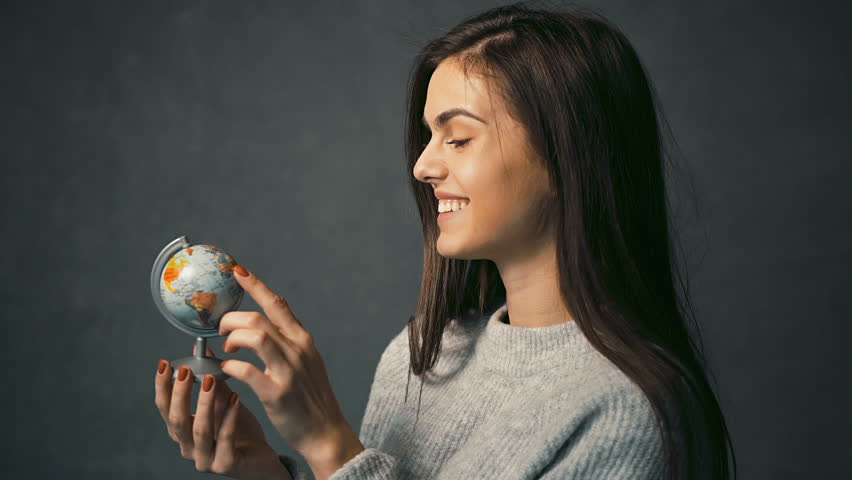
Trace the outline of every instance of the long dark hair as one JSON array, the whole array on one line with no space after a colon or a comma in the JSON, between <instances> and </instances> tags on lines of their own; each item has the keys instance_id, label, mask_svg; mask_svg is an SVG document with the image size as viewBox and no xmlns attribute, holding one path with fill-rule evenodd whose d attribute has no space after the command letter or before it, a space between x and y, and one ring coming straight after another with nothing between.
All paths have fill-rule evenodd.
<instances>
[{"instance_id":1,"label":"long dark hair","mask_svg":"<svg viewBox=\"0 0 852 480\"><path fill-rule=\"evenodd\" d=\"M643 390L653 406L664 441L668 478L729 478L729 458L736 478L734 450L721 408L708 381L709 367L705 364L701 336L689 298L688 279L679 271L665 177L669 154L662 141L663 129L673 138L643 64L623 33L600 13L587 7L535 9L522 2L485 11L462 22L444 35L429 42L416 57L409 82L405 140L408 172L412 172L430 132L421 123L429 80L440 62L452 57L461 61L466 73L471 68L493 80L514 118L526 127L530 141L546 167L556 204L542 212L555 228L560 289L563 301L586 338ZM485 259L463 260L444 257L437 252L437 206L431 186L411 177L411 186L421 218L424 243L422 288L415 314L409 318L410 372L422 378L437 363L443 331L451 321L473 311L482 315L505 302L506 291L493 261ZM693 341L686 319L691 320L698 342Z\"/></svg>"}]
</instances>

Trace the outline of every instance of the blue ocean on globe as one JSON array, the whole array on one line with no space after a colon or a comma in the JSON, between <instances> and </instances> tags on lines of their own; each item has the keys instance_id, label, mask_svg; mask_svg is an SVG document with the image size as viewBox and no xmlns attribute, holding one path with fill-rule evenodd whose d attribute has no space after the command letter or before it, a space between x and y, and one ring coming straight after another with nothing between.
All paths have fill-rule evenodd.
<instances>
[{"instance_id":1,"label":"blue ocean on globe","mask_svg":"<svg viewBox=\"0 0 852 480\"><path fill-rule=\"evenodd\" d=\"M218 330L219 322L224 314L237 308L241 301L244 291L235 278L233 270L237 263L230 255L212 245L192 245L181 250L173 255L164 269L160 279L160 294L166 308L181 324L192 328Z\"/></svg>"}]
</instances>

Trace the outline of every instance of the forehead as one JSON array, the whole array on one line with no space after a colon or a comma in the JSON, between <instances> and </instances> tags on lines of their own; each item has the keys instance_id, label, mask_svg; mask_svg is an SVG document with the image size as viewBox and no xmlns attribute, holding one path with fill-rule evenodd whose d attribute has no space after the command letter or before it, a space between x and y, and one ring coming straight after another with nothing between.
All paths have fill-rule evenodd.
<instances>
[{"instance_id":1,"label":"forehead","mask_svg":"<svg viewBox=\"0 0 852 480\"><path fill-rule=\"evenodd\" d=\"M499 96L491 94L493 89L484 78L475 71L471 69L465 74L457 61L449 59L441 62L433 73L428 86L426 104L424 108L424 113L430 121L436 115L449 108L461 107L469 110L483 117L491 118L501 108Z\"/></svg>"}]
</instances>

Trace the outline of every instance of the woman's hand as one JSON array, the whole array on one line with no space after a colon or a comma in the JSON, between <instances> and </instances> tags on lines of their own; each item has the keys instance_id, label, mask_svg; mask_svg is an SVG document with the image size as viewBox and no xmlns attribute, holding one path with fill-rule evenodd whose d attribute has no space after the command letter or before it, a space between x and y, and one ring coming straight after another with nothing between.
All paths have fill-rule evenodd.
<instances>
[{"instance_id":1,"label":"woman's hand","mask_svg":"<svg viewBox=\"0 0 852 480\"><path fill-rule=\"evenodd\" d=\"M267 442L263 431L257 419L239 400L226 383L207 375L198 396L196 414L191 414L190 406L194 376L190 368L182 367L177 379L173 382L173 372L170 363L162 359L155 380L155 402L166 425L171 438L179 444L183 458L194 461L198 471L219 474L241 480L268 478L292 479L278 458L278 454ZM216 358L208 345L206 355ZM198 350L196 344L192 355Z\"/></svg>"},{"instance_id":2,"label":"woman's hand","mask_svg":"<svg viewBox=\"0 0 852 480\"><path fill-rule=\"evenodd\" d=\"M251 348L266 365L263 372L250 363L237 360L227 360L222 367L225 373L248 384L262 403L273 425L290 446L307 460L317 478L334 471L364 448L348 422L333 392L325 366L311 335L294 315L284 297L277 295L260 280L241 266L235 266L235 278L265 312L234 311L226 313L220 321L219 334L228 337L223 346L224 352L233 353L244 347Z\"/></svg>"}]
</instances>

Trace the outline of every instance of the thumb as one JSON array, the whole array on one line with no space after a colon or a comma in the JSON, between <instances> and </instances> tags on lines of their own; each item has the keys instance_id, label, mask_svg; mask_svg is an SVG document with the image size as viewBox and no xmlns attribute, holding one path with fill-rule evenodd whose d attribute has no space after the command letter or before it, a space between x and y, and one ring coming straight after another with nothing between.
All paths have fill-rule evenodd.
<instances>
[{"instance_id":1,"label":"thumb","mask_svg":"<svg viewBox=\"0 0 852 480\"><path fill-rule=\"evenodd\" d=\"M217 358L208 343L206 350L206 355L210 357ZM193 347L193 355L195 355L197 351L197 342Z\"/></svg>"}]
</instances>

